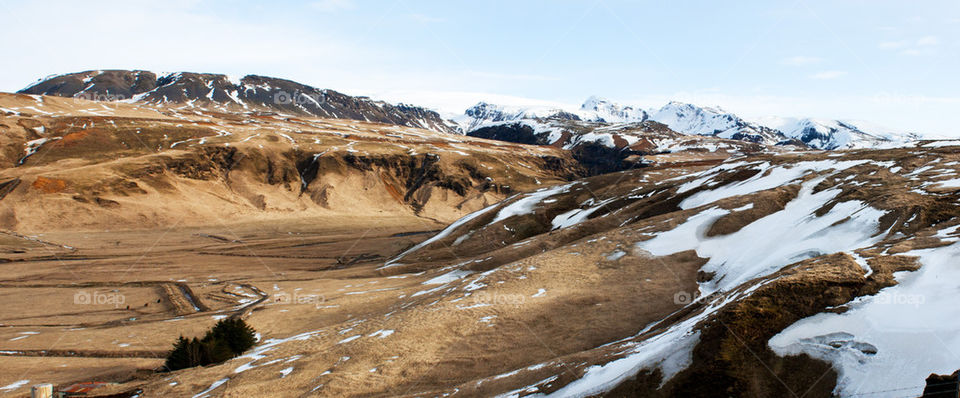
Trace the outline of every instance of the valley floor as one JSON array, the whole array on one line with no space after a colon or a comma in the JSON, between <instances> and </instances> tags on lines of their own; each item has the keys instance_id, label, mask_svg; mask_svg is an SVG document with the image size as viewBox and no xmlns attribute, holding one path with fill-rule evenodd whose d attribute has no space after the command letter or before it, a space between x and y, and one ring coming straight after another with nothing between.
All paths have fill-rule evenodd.
<instances>
[{"instance_id":1,"label":"valley floor","mask_svg":"<svg viewBox=\"0 0 960 398\"><path fill-rule=\"evenodd\" d=\"M0 301L5 309L0 314L0 394L24 395L34 383L49 382L61 386L84 381L123 382L157 377L153 371L163 365L163 358L177 335L199 336L220 318L250 311L253 304L263 304L246 319L264 338L292 336L303 331L337 325L389 305L383 294L357 295L366 290L401 290L417 281L381 277L372 264L425 239L443 226L421 218L357 218L348 219L292 219L258 224L124 231L48 233L34 238L8 232L0 233L4 275L0 285Z\"/></svg>"}]
</instances>

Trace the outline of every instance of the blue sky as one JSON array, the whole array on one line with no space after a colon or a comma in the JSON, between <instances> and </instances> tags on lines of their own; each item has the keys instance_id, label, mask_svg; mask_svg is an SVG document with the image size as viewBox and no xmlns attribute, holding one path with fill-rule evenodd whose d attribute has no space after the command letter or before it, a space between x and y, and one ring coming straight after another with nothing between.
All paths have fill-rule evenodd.
<instances>
[{"instance_id":1,"label":"blue sky","mask_svg":"<svg viewBox=\"0 0 960 398\"><path fill-rule=\"evenodd\" d=\"M209 1L0 1L0 31L6 48L0 90L14 91L45 75L92 69L133 68L161 71L193 71L277 76L357 95L414 103L454 113L480 100L513 104L553 104L575 106L591 94L645 107L659 107L670 99L721 107L746 116L803 116L868 120L890 127L943 135L960 135L960 77L960 1L856 1L852 0L631 2L612 0L499 1L329 0L299 2Z\"/></svg>"}]
</instances>

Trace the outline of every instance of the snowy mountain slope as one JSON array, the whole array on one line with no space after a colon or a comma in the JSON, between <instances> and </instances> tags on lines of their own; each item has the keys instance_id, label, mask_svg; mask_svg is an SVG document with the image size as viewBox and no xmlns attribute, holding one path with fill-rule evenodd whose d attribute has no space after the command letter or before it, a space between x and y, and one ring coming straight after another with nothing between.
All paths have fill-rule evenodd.
<instances>
[{"instance_id":1,"label":"snowy mountain slope","mask_svg":"<svg viewBox=\"0 0 960 398\"><path fill-rule=\"evenodd\" d=\"M546 145L561 148L570 152L592 174L620 171L655 163L670 163L692 158L696 159L711 158L719 159L767 150L774 150L774 148L746 141L720 138L709 136L685 135L669 129L666 125L650 120L639 122L611 124L600 122L588 122L576 120L543 119L535 120L525 119L517 121L490 125L471 131L468 136L527 144Z\"/></svg>"},{"instance_id":2,"label":"snowy mountain slope","mask_svg":"<svg viewBox=\"0 0 960 398\"><path fill-rule=\"evenodd\" d=\"M718 108L704 107L678 102L670 102L654 113L651 119L665 124L676 131L687 134L716 136L723 138L742 140L773 145L790 140L787 136L776 130L748 122L733 114Z\"/></svg>"},{"instance_id":3,"label":"snowy mountain slope","mask_svg":"<svg viewBox=\"0 0 960 398\"><path fill-rule=\"evenodd\" d=\"M805 118L783 118L771 117L748 120L717 107L705 107L673 101L656 110L648 111L635 107L625 106L595 97L590 97L577 109L573 110L545 107L508 107L482 103L468 109L456 122L465 134L486 127L511 123L522 122L539 132L556 130L554 121L581 121L608 124L640 122L650 120L662 123L677 132L690 135L700 135L772 145L804 145L817 149L831 150L842 149L900 147L916 141L920 136L916 134L893 131L867 122L813 119Z\"/></svg>"},{"instance_id":4,"label":"snowy mountain slope","mask_svg":"<svg viewBox=\"0 0 960 398\"><path fill-rule=\"evenodd\" d=\"M389 261L391 272L418 272L457 261L459 266L443 268L443 272L483 272L449 284L450 289L436 293L436 299L457 301L463 293L495 298L505 286L522 285L529 291L544 292L555 303L585 301L580 292L563 285L595 277L600 290L629 289L629 277L607 285L604 278L649 266L654 271L639 279L643 292L674 286L673 294L652 293L644 298L650 311L663 296L672 297L677 306L660 320L637 319L637 332L582 352L569 354L457 386L463 395L491 393L482 388L514 383L507 393L534 396L711 396L711 391L725 391L731 396L789 396L792 391L805 391L810 396L917 396L930 373L949 374L959 367L950 353L960 351L958 341L944 337L959 332L951 292L960 288L947 264L958 252L960 209L956 205L960 159L952 150L901 148L833 154L762 155L730 160L710 168L677 169L635 170L622 175L603 175L510 198L455 223L435 238ZM691 266L696 270L694 291L678 282ZM939 343L918 345L906 332ZM581 315L565 314L566 326ZM593 312L614 304L601 302Z\"/></svg>"},{"instance_id":5,"label":"snowy mountain slope","mask_svg":"<svg viewBox=\"0 0 960 398\"><path fill-rule=\"evenodd\" d=\"M120 101L137 103L166 104L215 109L223 111L248 111L275 112L291 115L358 120L422 128L452 134L457 129L433 111L403 104L394 105L364 97L354 97L331 90L319 89L288 80L262 76L250 75L239 78L218 74L180 72L174 73L159 73L137 70L96 70L55 76L43 79L20 91L25 94L52 95L102 101Z\"/></svg>"},{"instance_id":6,"label":"snowy mountain slope","mask_svg":"<svg viewBox=\"0 0 960 398\"><path fill-rule=\"evenodd\" d=\"M652 120L647 112L638 108L623 106L595 97L590 97L579 109L571 111L550 107L509 107L481 103L467 110L458 122L467 135L483 138L526 144L548 145L570 150L593 174L623 170L634 167L639 163L624 161L633 155L647 155L700 150L723 155L748 153L763 150L762 139L747 136L740 131L732 132L725 137L716 134L692 135L679 133L665 125Z\"/></svg>"},{"instance_id":7,"label":"snowy mountain slope","mask_svg":"<svg viewBox=\"0 0 960 398\"><path fill-rule=\"evenodd\" d=\"M923 391L923 380L931 374L952 374L958 369L955 353L960 347L956 339L942 336L954 336L960 328L960 313L955 305L954 293L960 285L960 274L954 264L960 250L956 234L957 225L940 229L936 235L946 246L915 250L903 254L918 256L921 267L918 271L904 273L896 277L898 284L884 289L872 296L860 297L848 305L849 310L842 314L825 312L800 320L769 340L769 346L782 356L805 354L830 363L839 372L836 393L842 396L917 396ZM917 341L928 342L923 349L918 349Z\"/></svg>"},{"instance_id":8,"label":"snowy mountain slope","mask_svg":"<svg viewBox=\"0 0 960 398\"><path fill-rule=\"evenodd\" d=\"M590 97L583 103L579 109L567 110L554 107L542 107L510 106L498 105L481 102L465 111L463 115L454 120L462 129L466 133L488 126L513 122L524 121L532 125L541 124L546 124L550 121L577 121L601 123L625 123L642 122L649 119L648 113L642 109L621 105L596 97Z\"/></svg>"},{"instance_id":9,"label":"snowy mountain slope","mask_svg":"<svg viewBox=\"0 0 960 398\"><path fill-rule=\"evenodd\" d=\"M609 101L595 96L590 96L581 106L580 111L594 116L592 121L611 123L621 123L642 122L650 118L648 113L642 109L618 104Z\"/></svg>"},{"instance_id":10,"label":"snowy mountain slope","mask_svg":"<svg viewBox=\"0 0 960 398\"><path fill-rule=\"evenodd\" d=\"M549 119L562 120L582 120L580 115L564 111L560 109L551 107L527 107L498 105L481 102L467 109L464 114L453 120L461 127L463 134L487 126L521 121L536 121Z\"/></svg>"},{"instance_id":11,"label":"snowy mountain slope","mask_svg":"<svg viewBox=\"0 0 960 398\"><path fill-rule=\"evenodd\" d=\"M822 149L891 148L908 145L921 138L919 134L898 132L865 121L848 121L802 118L784 118L770 117L759 119L759 123L769 126L781 132L788 137L802 141L815 148Z\"/></svg>"}]
</instances>

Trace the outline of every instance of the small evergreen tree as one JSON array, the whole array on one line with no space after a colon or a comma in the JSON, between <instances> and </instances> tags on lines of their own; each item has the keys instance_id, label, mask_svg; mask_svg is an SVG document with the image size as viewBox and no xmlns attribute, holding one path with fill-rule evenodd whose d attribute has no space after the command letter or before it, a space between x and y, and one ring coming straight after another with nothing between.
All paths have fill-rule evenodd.
<instances>
[{"instance_id":1,"label":"small evergreen tree","mask_svg":"<svg viewBox=\"0 0 960 398\"><path fill-rule=\"evenodd\" d=\"M220 321L201 339L196 338L190 339L180 336L174 344L173 350L169 353L165 362L166 371L172 371L192 367L220 363L237 356L253 346L256 342L255 331L241 319L225 319Z\"/></svg>"},{"instance_id":2,"label":"small evergreen tree","mask_svg":"<svg viewBox=\"0 0 960 398\"><path fill-rule=\"evenodd\" d=\"M197 343L199 346L202 353L202 359L198 365L201 366L223 362L236 356L225 341L217 338L205 338Z\"/></svg>"},{"instance_id":3,"label":"small evergreen tree","mask_svg":"<svg viewBox=\"0 0 960 398\"><path fill-rule=\"evenodd\" d=\"M189 341L187 348L187 356L189 359L189 367L209 365L209 357L204 346L200 340L195 337Z\"/></svg>"},{"instance_id":4,"label":"small evergreen tree","mask_svg":"<svg viewBox=\"0 0 960 398\"><path fill-rule=\"evenodd\" d=\"M181 335L174 344L174 348L167 356L165 364L165 368L170 371L191 367L193 362L190 357L189 350L190 341Z\"/></svg>"},{"instance_id":5,"label":"small evergreen tree","mask_svg":"<svg viewBox=\"0 0 960 398\"><path fill-rule=\"evenodd\" d=\"M223 341L235 355L239 355L251 347L256 343L255 330L244 322L241 318L228 318L219 321L208 333L204 339L211 339Z\"/></svg>"}]
</instances>

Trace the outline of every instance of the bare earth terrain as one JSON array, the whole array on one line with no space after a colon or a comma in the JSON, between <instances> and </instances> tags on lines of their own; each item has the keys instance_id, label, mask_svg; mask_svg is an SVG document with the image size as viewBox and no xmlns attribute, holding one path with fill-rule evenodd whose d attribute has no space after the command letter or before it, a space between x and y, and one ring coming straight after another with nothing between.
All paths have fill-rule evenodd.
<instances>
[{"instance_id":1,"label":"bare earth terrain","mask_svg":"<svg viewBox=\"0 0 960 398\"><path fill-rule=\"evenodd\" d=\"M117 381L149 374L160 366L174 335L200 335L219 318L256 310L258 322L248 319L264 337L296 334L303 326L344 322L350 313L366 312L373 303L365 300L351 300L349 287L377 281L363 278L362 266L425 239L423 233L439 226L414 219L353 219L354 225L331 219L296 219L266 224L98 233L76 232L44 234L45 242L66 242L75 249L66 252L59 247L5 235L4 248L12 252L24 251L15 261L4 263L4 282L0 287L4 305L1 334L3 370L0 382L4 386L26 377L61 384L86 380ZM276 302L282 291L303 302ZM384 280L382 286L398 285Z\"/></svg>"},{"instance_id":2,"label":"bare earth terrain","mask_svg":"<svg viewBox=\"0 0 960 398\"><path fill-rule=\"evenodd\" d=\"M926 375L956 371L954 325L936 320L957 315L952 293L960 286L951 259L959 255L960 142L921 143L900 149L806 152L708 137L644 136L641 143L679 142L676 147L647 154L638 168L593 176L561 148L504 143L408 127L349 120L310 118L250 111L84 101L56 97L0 94L2 165L0 175L0 394L24 397L35 383L114 382L94 395L153 396L712 396L855 396L885 390L920 394ZM208 367L162 372L163 359L177 336L197 336L225 317L241 317L260 333L257 345L242 356ZM916 350L901 344L903 334L941 340L933 350Z\"/></svg>"}]
</instances>

